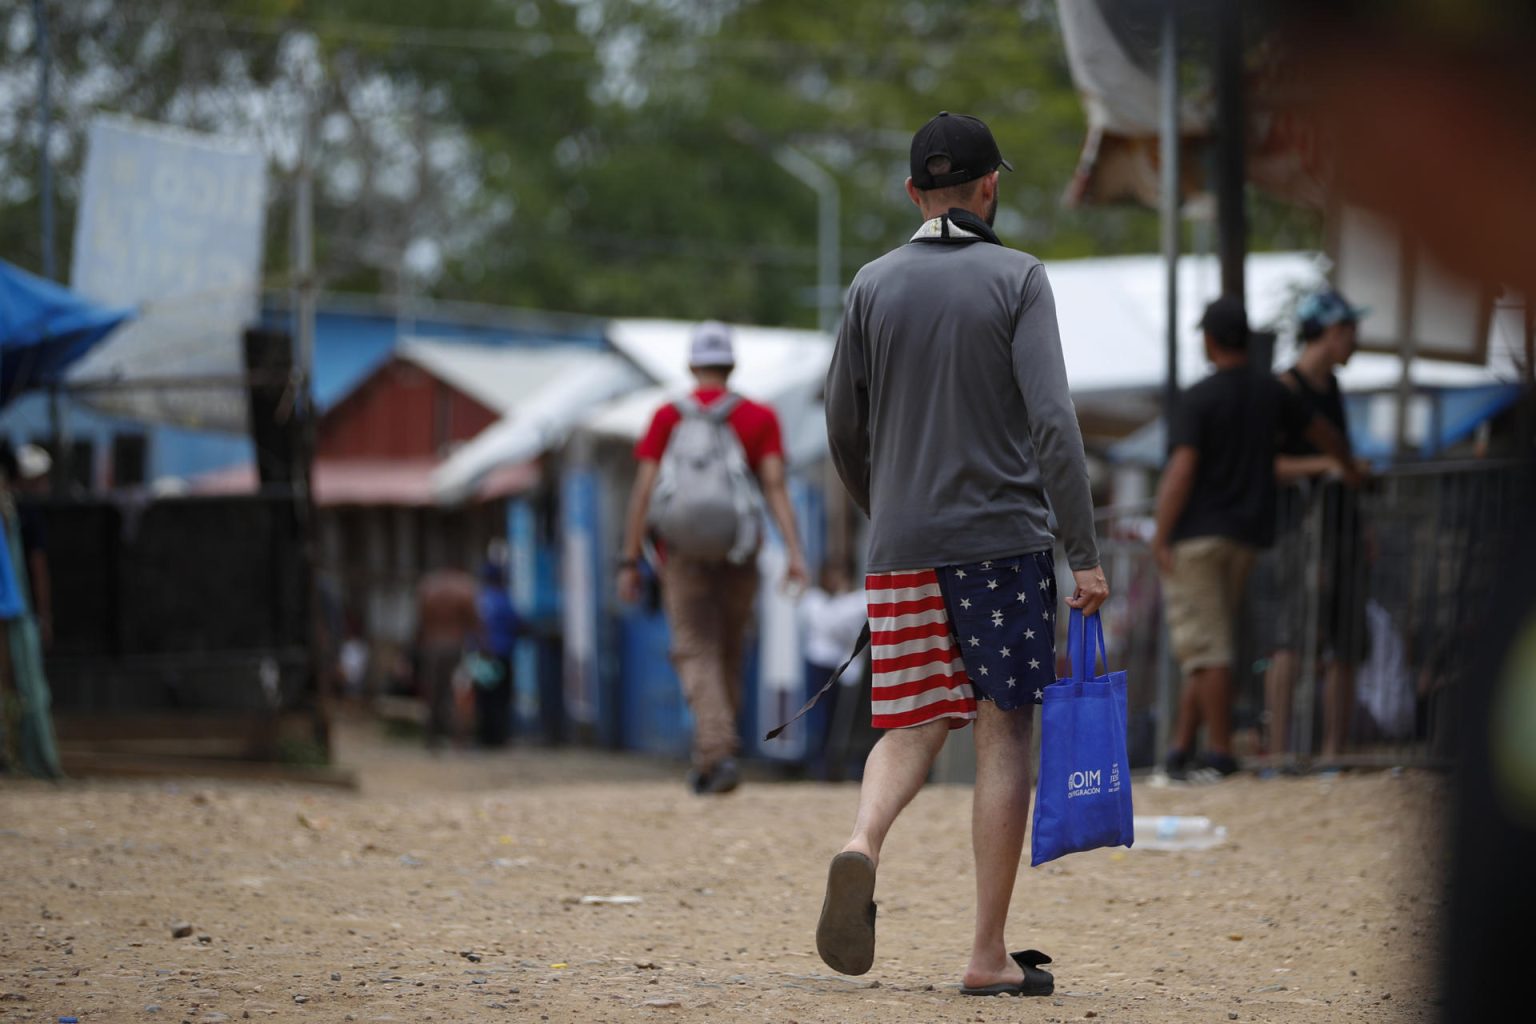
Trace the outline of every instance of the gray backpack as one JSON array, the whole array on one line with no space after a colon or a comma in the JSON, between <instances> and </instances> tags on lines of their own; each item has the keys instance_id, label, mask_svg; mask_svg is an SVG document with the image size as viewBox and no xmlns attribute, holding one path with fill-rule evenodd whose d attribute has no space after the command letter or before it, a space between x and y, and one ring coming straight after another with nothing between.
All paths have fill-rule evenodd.
<instances>
[{"instance_id":1,"label":"gray backpack","mask_svg":"<svg viewBox=\"0 0 1536 1024\"><path fill-rule=\"evenodd\" d=\"M760 494L737 435L728 422L729 414L740 404L741 397L730 393L705 408L691 394L673 403L681 417L664 452L649 507L649 523L671 551L692 559L743 564L754 556L762 535Z\"/></svg>"}]
</instances>

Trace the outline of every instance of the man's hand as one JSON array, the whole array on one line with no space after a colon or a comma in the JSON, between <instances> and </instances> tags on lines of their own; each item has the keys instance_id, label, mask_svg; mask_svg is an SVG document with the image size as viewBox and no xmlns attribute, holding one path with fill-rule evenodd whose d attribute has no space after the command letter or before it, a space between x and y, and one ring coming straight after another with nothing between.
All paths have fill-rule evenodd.
<instances>
[{"instance_id":1,"label":"man's hand","mask_svg":"<svg viewBox=\"0 0 1536 1024\"><path fill-rule=\"evenodd\" d=\"M1109 589L1101 567L1097 566L1089 569L1074 570L1073 575L1076 588L1074 594L1066 601L1070 607L1080 610L1085 615L1091 615L1098 611L1109 595Z\"/></svg>"},{"instance_id":2,"label":"man's hand","mask_svg":"<svg viewBox=\"0 0 1536 1024\"><path fill-rule=\"evenodd\" d=\"M632 604L638 602L641 590L641 581L638 566L630 564L622 566L619 570L616 582L617 595L620 601L627 604Z\"/></svg>"},{"instance_id":3,"label":"man's hand","mask_svg":"<svg viewBox=\"0 0 1536 1024\"><path fill-rule=\"evenodd\" d=\"M798 552L793 552L789 554L783 585L785 590L797 595L805 588L809 580L809 575L802 555Z\"/></svg>"},{"instance_id":4,"label":"man's hand","mask_svg":"<svg viewBox=\"0 0 1536 1024\"><path fill-rule=\"evenodd\" d=\"M1175 561L1173 550L1166 540L1154 539L1151 546L1155 561L1160 571L1165 575L1172 574Z\"/></svg>"}]
</instances>

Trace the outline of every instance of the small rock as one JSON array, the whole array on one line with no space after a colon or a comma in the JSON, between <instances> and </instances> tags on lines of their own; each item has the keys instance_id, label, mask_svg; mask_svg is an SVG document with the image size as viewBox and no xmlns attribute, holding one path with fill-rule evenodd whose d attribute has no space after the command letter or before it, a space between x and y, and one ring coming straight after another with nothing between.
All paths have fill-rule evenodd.
<instances>
[{"instance_id":1,"label":"small rock","mask_svg":"<svg viewBox=\"0 0 1536 1024\"><path fill-rule=\"evenodd\" d=\"M334 971L330 973L330 981L340 981L342 978L341 974Z\"/></svg>"},{"instance_id":2,"label":"small rock","mask_svg":"<svg viewBox=\"0 0 1536 1024\"><path fill-rule=\"evenodd\" d=\"M1239 1019L1239 1015L1235 1012L1228 1012L1228 1019L1234 1021Z\"/></svg>"},{"instance_id":3,"label":"small rock","mask_svg":"<svg viewBox=\"0 0 1536 1024\"><path fill-rule=\"evenodd\" d=\"M204 945L209 945L213 941L210 935L199 935L197 938L198 943Z\"/></svg>"},{"instance_id":4,"label":"small rock","mask_svg":"<svg viewBox=\"0 0 1536 1024\"><path fill-rule=\"evenodd\" d=\"M191 935L193 931L193 926L189 923L183 922L179 922L172 925L171 932L173 938L183 938Z\"/></svg>"},{"instance_id":5,"label":"small rock","mask_svg":"<svg viewBox=\"0 0 1536 1024\"><path fill-rule=\"evenodd\" d=\"M681 1006L681 1002L673 998L654 998L643 1001L642 1005L645 1006L661 1008L673 1008Z\"/></svg>"},{"instance_id":6,"label":"small rock","mask_svg":"<svg viewBox=\"0 0 1536 1024\"><path fill-rule=\"evenodd\" d=\"M1084 1013L1085 1018L1092 1018L1097 1017L1097 1011L1093 1010L1088 1010Z\"/></svg>"},{"instance_id":7,"label":"small rock","mask_svg":"<svg viewBox=\"0 0 1536 1024\"><path fill-rule=\"evenodd\" d=\"M160 1013L162 1008L156 1004L151 1004L146 1006L144 1012L150 1014L155 1014Z\"/></svg>"},{"instance_id":8,"label":"small rock","mask_svg":"<svg viewBox=\"0 0 1536 1024\"><path fill-rule=\"evenodd\" d=\"M293 1001L297 1004L303 1004L308 1002L310 998L306 995L300 994L295 994L293 997Z\"/></svg>"},{"instance_id":9,"label":"small rock","mask_svg":"<svg viewBox=\"0 0 1536 1024\"><path fill-rule=\"evenodd\" d=\"M634 966L638 969L645 970L652 970L657 969L657 965L652 960L638 960L634 962Z\"/></svg>"},{"instance_id":10,"label":"small rock","mask_svg":"<svg viewBox=\"0 0 1536 1024\"><path fill-rule=\"evenodd\" d=\"M461 950L460 955L471 963L478 963L482 961L481 955L471 950Z\"/></svg>"},{"instance_id":11,"label":"small rock","mask_svg":"<svg viewBox=\"0 0 1536 1024\"><path fill-rule=\"evenodd\" d=\"M1380 997L1380 1001L1386 1001L1391 999L1392 997L1390 992L1384 992Z\"/></svg>"}]
</instances>

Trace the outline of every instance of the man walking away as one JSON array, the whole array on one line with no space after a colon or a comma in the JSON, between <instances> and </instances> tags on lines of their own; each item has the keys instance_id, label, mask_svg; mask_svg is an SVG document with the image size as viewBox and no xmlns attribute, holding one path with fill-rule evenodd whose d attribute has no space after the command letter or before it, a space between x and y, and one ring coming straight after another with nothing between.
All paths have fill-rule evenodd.
<instances>
[{"instance_id":1,"label":"man walking away","mask_svg":"<svg viewBox=\"0 0 1536 1024\"><path fill-rule=\"evenodd\" d=\"M659 409L635 450L638 466L629 504L617 582L619 599L634 603L640 591L639 561L648 528L655 538L661 566L662 599L671 632L671 656L695 721L688 786L697 794L729 793L740 783L738 717L741 705L744 639L759 583L756 561L762 537L761 505L765 501L779 528L788 553L787 580L798 586L806 582L806 570L787 488L781 429L775 411L728 390L736 356L730 330L713 320L697 327L690 345L690 369L698 386L688 395Z\"/></svg>"},{"instance_id":2,"label":"man walking away","mask_svg":"<svg viewBox=\"0 0 1536 1024\"><path fill-rule=\"evenodd\" d=\"M488 558L481 567L479 592L477 597L478 609L483 628L479 651L487 678L475 680L475 693L477 740L481 746L492 748L505 746L512 733L512 660L518 628L518 620L508 592L507 575L502 561Z\"/></svg>"},{"instance_id":3,"label":"man walking away","mask_svg":"<svg viewBox=\"0 0 1536 1024\"><path fill-rule=\"evenodd\" d=\"M1244 306L1236 297L1222 297L1209 304L1201 320L1206 354L1216 371L1182 394L1170 431L1171 452L1158 490L1153 550L1161 573L1171 644L1186 679L1179 702L1174 739L1166 761L1168 776L1183 779L1191 766L1197 730L1204 722L1208 752L1197 765L1227 776L1238 769L1231 745L1234 622L1257 551L1272 544L1276 523L1275 456L1278 436L1285 431L1299 432L1346 465L1351 482L1359 479L1341 434L1265 370L1255 371L1247 359L1250 331Z\"/></svg>"},{"instance_id":4,"label":"man walking away","mask_svg":"<svg viewBox=\"0 0 1536 1024\"><path fill-rule=\"evenodd\" d=\"M416 644L418 655L418 686L428 710L427 746L436 751L454 731L454 676L466 652L479 643L482 627L475 579L468 573L457 569L443 569L428 574L418 583Z\"/></svg>"},{"instance_id":5,"label":"man walking away","mask_svg":"<svg viewBox=\"0 0 1536 1024\"><path fill-rule=\"evenodd\" d=\"M831 864L816 943L824 962L844 974L863 974L872 966L875 944L875 879L884 840L898 814L922 787L950 729L976 721L977 758L972 823L976 878L976 922L962 993L1049 995L1054 981L1040 966L1051 958L1032 950L1011 954L1003 938L1030 806L1031 728L1037 694L1054 681L1057 598L1053 551L1058 530L1074 574L1073 607L1092 614L1109 594L1098 559L1084 450L1067 382L1051 288L1038 259L1003 246L992 229L1003 159L988 127L975 117L941 112L913 136L907 193L925 219L910 241L862 268L852 283L825 391L832 460L853 500L870 516L867 580L872 647L872 725L886 731L868 756L853 833Z\"/></svg>"}]
</instances>

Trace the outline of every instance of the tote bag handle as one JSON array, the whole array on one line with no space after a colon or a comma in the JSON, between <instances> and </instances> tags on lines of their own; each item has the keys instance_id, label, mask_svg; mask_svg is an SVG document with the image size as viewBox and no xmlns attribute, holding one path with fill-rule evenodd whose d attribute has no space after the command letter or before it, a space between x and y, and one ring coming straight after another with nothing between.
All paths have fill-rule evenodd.
<instances>
[{"instance_id":1,"label":"tote bag handle","mask_svg":"<svg viewBox=\"0 0 1536 1024\"><path fill-rule=\"evenodd\" d=\"M1098 665L1102 660L1104 673L1108 674L1109 666L1102 622L1099 611L1085 617L1080 610L1075 608L1070 611L1067 642L1073 681L1087 681L1099 678Z\"/></svg>"}]
</instances>

